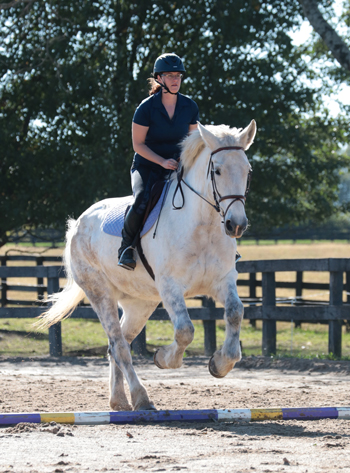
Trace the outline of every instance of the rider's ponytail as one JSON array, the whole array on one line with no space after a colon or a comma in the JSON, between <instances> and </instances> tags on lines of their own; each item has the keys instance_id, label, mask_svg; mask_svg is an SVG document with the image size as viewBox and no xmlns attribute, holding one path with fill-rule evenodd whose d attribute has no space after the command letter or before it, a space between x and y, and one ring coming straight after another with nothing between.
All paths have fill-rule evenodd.
<instances>
[{"instance_id":1,"label":"rider's ponytail","mask_svg":"<svg viewBox=\"0 0 350 473\"><path fill-rule=\"evenodd\" d=\"M158 84L153 77L151 78L149 78L148 81L150 86L149 95L153 95L157 93L161 89L161 85Z\"/></svg>"}]
</instances>

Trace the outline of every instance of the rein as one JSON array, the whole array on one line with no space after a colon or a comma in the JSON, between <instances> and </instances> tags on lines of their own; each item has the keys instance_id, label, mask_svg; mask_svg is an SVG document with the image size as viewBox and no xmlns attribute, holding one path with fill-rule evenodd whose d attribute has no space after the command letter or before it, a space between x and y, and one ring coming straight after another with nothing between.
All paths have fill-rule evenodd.
<instances>
[{"instance_id":1,"label":"rein","mask_svg":"<svg viewBox=\"0 0 350 473\"><path fill-rule=\"evenodd\" d=\"M173 208L174 210L178 210L182 209L185 203L185 199L183 191L181 185L181 183L185 184L189 189L201 198L211 206L218 212L220 212L220 208L216 205L213 204L204 197L187 183L183 179L184 168L181 168L180 172L177 175L177 181L178 179L177 185L174 192L172 202ZM176 195L179 190L183 201L181 206L176 206L174 202L175 198Z\"/></svg>"},{"instance_id":2,"label":"rein","mask_svg":"<svg viewBox=\"0 0 350 473\"><path fill-rule=\"evenodd\" d=\"M232 146L228 147L222 147L215 150L211 153L208 165L207 174L207 178L210 172L213 196L215 204L212 203L203 196L184 181L183 176L184 171L183 167L177 175L177 185L174 192L172 201L173 209L178 210L182 209L185 203L185 199L181 184L185 184L188 188L215 209L224 219L228 210L232 204L239 200L244 206L250 187L251 180L252 172L250 169L248 176L248 180L245 195L231 195L221 196L218 190L215 177L214 165L212 159L215 154L224 150L244 150L244 147ZM180 191L182 199L182 206L176 206L174 202L178 191ZM225 212L223 210L220 206L221 201L232 199Z\"/></svg>"}]
</instances>

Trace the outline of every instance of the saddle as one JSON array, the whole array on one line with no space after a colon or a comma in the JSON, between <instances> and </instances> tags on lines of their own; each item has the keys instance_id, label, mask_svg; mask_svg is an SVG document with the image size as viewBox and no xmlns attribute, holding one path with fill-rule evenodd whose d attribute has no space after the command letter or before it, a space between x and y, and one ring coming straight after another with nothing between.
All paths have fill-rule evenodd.
<instances>
[{"instance_id":1,"label":"saddle","mask_svg":"<svg viewBox=\"0 0 350 473\"><path fill-rule=\"evenodd\" d=\"M145 257L141 245L141 238L154 226L159 218L162 208L166 199L168 190L170 185L170 181L158 181L152 186L150 197L140 231L135 240L134 244L137 249L141 260L149 274L154 280L154 274ZM118 199L118 205L112 207L106 215L101 225L102 231L113 236L123 236L121 234L124 223L125 216L134 201L133 195ZM154 236L155 236L157 225L154 232Z\"/></svg>"},{"instance_id":2,"label":"saddle","mask_svg":"<svg viewBox=\"0 0 350 473\"><path fill-rule=\"evenodd\" d=\"M117 199L117 204L110 208L105 217L101 225L101 230L108 235L121 237L124 223L125 214L134 202L134 197L132 195ZM145 235L154 225L159 215L162 205L166 198L165 191L167 188L163 183L163 191L160 197L156 197L157 192L162 192L158 186L154 189L155 195L149 199L151 200L149 210L147 209L148 216L143 223L141 233L141 237Z\"/></svg>"}]
</instances>

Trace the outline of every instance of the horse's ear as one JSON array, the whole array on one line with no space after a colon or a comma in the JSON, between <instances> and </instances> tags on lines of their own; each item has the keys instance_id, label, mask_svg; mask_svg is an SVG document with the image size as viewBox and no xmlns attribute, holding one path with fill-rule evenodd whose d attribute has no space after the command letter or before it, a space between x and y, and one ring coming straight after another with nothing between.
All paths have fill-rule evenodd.
<instances>
[{"instance_id":1,"label":"horse's ear","mask_svg":"<svg viewBox=\"0 0 350 473\"><path fill-rule=\"evenodd\" d=\"M256 128L257 129L255 120L252 120L248 126L242 131L241 131L239 136L239 140L245 150L249 149L254 140L256 132Z\"/></svg>"},{"instance_id":2,"label":"horse's ear","mask_svg":"<svg viewBox=\"0 0 350 473\"><path fill-rule=\"evenodd\" d=\"M198 129L201 136L206 145L210 148L211 152L212 151L219 147L218 142L218 141L215 135L214 135L205 127L198 122Z\"/></svg>"}]
</instances>

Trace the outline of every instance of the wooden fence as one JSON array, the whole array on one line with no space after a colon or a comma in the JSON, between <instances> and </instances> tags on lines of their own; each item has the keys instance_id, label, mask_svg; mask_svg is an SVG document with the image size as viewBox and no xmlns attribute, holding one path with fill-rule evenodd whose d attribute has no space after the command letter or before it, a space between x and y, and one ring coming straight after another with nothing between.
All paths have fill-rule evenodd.
<instances>
[{"instance_id":1,"label":"wooden fence","mask_svg":"<svg viewBox=\"0 0 350 473\"><path fill-rule=\"evenodd\" d=\"M245 233L244 240L254 240L258 245L260 241L272 240L276 242L279 241L291 240L294 242L304 240L333 241L337 240L350 241L350 228L336 222L332 222L327 226L323 225L315 228L315 225L309 226L288 227L276 229L256 233L249 228ZM63 227L61 230L53 229L38 229L33 232L25 230L20 230L12 233L9 237L9 242L17 244L20 243L28 243L34 246L36 245L41 246L43 242L50 243L54 247L64 243L65 230ZM237 240L239 245L242 240Z\"/></svg>"},{"instance_id":2,"label":"wooden fence","mask_svg":"<svg viewBox=\"0 0 350 473\"><path fill-rule=\"evenodd\" d=\"M276 321L283 321L329 323L329 352L340 358L341 353L342 323L350 320L350 259L330 259L276 260L250 261L238 262L237 269L240 274L249 274L249 279L238 279L238 286L249 286L249 297L241 298L245 306L245 318L251 321L262 320L263 325L262 336L262 354L267 355L276 354ZM60 279L64 278L64 272L60 266L42 266L43 262L60 261L60 257L8 256L0 258L1 299L0 318L32 318L37 316L45 309L39 305L45 293L51 294L60 290ZM189 309L189 314L192 320L202 320L204 327L204 343L206 355L210 356L216 350L216 333L215 328L216 320L222 320L224 316L224 309L215 306L215 302L204 297L199 297L203 306ZM50 356L62 356L62 344L61 327L60 323L50 328L49 334ZM309 301L302 297L303 289L330 290L329 302ZM304 271L320 271L329 273L329 284L303 282ZM38 297L38 301L9 300L6 292L15 291L35 291ZM288 301L276 299L276 288L287 288L295 290L295 298L292 305L285 306ZM96 315L90 306L79 306L70 317L76 318L97 319ZM144 354L146 350L146 330L144 329L131 345L135 353ZM292 272L296 273L296 282L276 282L275 272ZM28 278L33 277L37 279L37 285L21 285L8 283L7 278ZM158 307L149 320L169 320L168 315L164 308ZM36 261L37 266L6 266L8 261L31 261ZM262 298L256 297L256 287L262 287ZM343 290L347 293L346 303L343 304ZM261 279L256 278L261 272ZM346 278L344 283L344 272Z\"/></svg>"},{"instance_id":3,"label":"wooden fence","mask_svg":"<svg viewBox=\"0 0 350 473\"><path fill-rule=\"evenodd\" d=\"M255 234L252 232L247 231L244 235L244 241L253 240L257 245L261 241L273 241L276 243L279 241L293 241L293 243L307 240L310 241L350 241L350 228L337 229L327 228L329 229L321 228L315 228L295 229L287 228L289 229L277 230L270 232ZM240 239L237 244L241 244Z\"/></svg>"}]
</instances>

